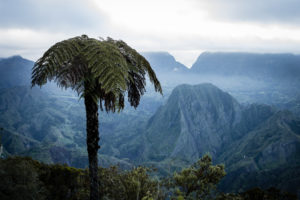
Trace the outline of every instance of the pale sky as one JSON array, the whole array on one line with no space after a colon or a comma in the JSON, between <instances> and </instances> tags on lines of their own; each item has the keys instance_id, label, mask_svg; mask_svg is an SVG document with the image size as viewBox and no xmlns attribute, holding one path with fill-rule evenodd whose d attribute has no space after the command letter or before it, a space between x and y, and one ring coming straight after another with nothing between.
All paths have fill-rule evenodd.
<instances>
[{"instance_id":1,"label":"pale sky","mask_svg":"<svg viewBox=\"0 0 300 200\"><path fill-rule=\"evenodd\" d=\"M68 38L84 34L94 37L111 37L115 39L121 39L140 52L147 51L166 51L170 53L180 62L190 67L202 51L223 51L271 53L291 53L300 54L300 0L0 0L0 57L6 57L18 54L34 61L40 57L49 47L55 43Z\"/></svg>"}]
</instances>

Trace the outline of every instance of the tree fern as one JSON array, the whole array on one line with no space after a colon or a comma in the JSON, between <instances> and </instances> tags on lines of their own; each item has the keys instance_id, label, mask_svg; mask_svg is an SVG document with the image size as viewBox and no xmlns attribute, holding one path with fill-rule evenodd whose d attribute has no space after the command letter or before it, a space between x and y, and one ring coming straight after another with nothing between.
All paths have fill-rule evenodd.
<instances>
[{"instance_id":1,"label":"tree fern","mask_svg":"<svg viewBox=\"0 0 300 200\"><path fill-rule=\"evenodd\" d=\"M128 94L128 100L132 106L137 107L139 103L140 97L144 94L146 82L145 75L148 74L150 80L154 85L156 91L163 93L160 84L155 74L147 60L124 42L111 39L104 40L100 40L89 38L85 35L76 37L59 42L49 48L39 60L35 64L32 73L32 86L37 85L42 86L48 81L55 81L61 87L75 89L82 97L88 92L94 96L95 101L103 102L107 111L115 111L114 106L117 106L119 110L124 108L124 100L126 90ZM84 89L84 83L89 84L88 88Z\"/></svg>"},{"instance_id":2,"label":"tree fern","mask_svg":"<svg viewBox=\"0 0 300 200\"><path fill-rule=\"evenodd\" d=\"M145 93L146 80L145 75L148 74L150 80L154 85L155 90L162 93L162 89L158 80L155 74L147 60L124 42L119 40L114 40L110 38L106 40L100 40L89 38L86 34L59 42L48 49L41 58L37 60L32 71L32 87L36 85L40 86L44 85L47 81L55 81L59 87L66 88L71 88L76 91L85 100L85 104L87 121L87 142L89 162L90 182L90 200L99 200L97 173L98 162L97 157L99 137L98 130L98 107L103 110L115 112L124 109L124 100L127 91L128 100L133 107L138 107L141 96Z\"/></svg>"}]
</instances>

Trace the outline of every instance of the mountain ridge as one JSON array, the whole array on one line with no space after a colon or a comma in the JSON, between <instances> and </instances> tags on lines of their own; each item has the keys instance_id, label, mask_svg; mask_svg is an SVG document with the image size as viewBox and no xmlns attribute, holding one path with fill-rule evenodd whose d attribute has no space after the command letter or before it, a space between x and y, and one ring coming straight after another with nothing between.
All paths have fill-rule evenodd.
<instances>
[{"instance_id":1,"label":"mountain ridge","mask_svg":"<svg viewBox=\"0 0 300 200\"><path fill-rule=\"evenodd\" d=\"M285 167L287 173L291 174L294 173L288 165L300 167L300 119L289 111L281 111L269 106L256 104L244 106L240 105L234 98L211 84L185 85L176 86L168 100L154 115L147 124L145 132L146 140L144 141L147 145L144 151L144 158L146 162L153 163L167 167L162 163L175 162L174 159L185 161L188 163L192 163L206 153L210 153L215 158L217 163L225 163L227 174L224 183L228 184L227 180L231 179L237 173L242 176L236 177L236 181L246 181L245 177L250 178L247 174L249 172L258 177L260 172L264 171L266 183L265 187L271 187L273 183L270 178L273 172L280 168ZM281 185L276 181L277 187L287 187L283 184L288 183L288 178L283 176ZM230 186L223 184L221 187L226 191L231 191ZM297 177L297 180L300 184L300 177Z\"/></svg>"},{"instance_id":2,"label":"mountain ridge","mask_svg":"<svg viewBox=\"0 0 300 200\"><path fill-rule=\"evenodd\" d=\"M200 54L196 61L191 68L191 72L197 73L214 74L221 74L227 76L239 75L248 76L259 76L255 78L266 78L266 76L278 77L287 78L294 77L300 74L300 70L299 66L300 60L300 55L295 54L283 53L274 54L268 53L258 53L224 52L205 52Z\"/></svg>"},{"instance_id":3,"label":"mountain ridge","mask_svg":"<svg viewBox=\"0 0 300 200\"><path fill-rule=\"evenodd\" d=\"M177 61L176 60L174 56L167 52L144 52L140 53L151 63L151 65L156 72L161 73L167 73L165 72L174 73L184 73L188 71L190 69L183 64Z\"/></svg>"},{"instance_id":4,"label":"mountain ridge","mask_svg":"<svg viewBox=\"0 0 300 200\"><path fill-rule=\"evenodd\" d=\"M0 83L0 88L5 88L9 87L26 85L30 85L31 81L30 82L31 74L31 69L34 63L32 61L25 59L18 55L17 56L13 56L6 58L2 58L0 61L0 72L1 76Z\"/></svg>"},{"instance_id":5,"label":"mountain ridge","mask_svg":"<svg viewBox=\"0 0 300 200\"><path fill-rule=\"evenodd\" d=\"M102 164L119 163L127 167L136 164L156 165L163 174L168 174L168 168L174 170L191 163L209 151L217 162L226 164L228 173L225 182L232 179L236 181L230 189L223 183L223 190L239 189L239 183L249 186L247 179L263 181L259 178L262 172L270 187L275 172L282 171L287 175L273 181L282 188L283 183L291 184L287 180L291 175L295 176L295 183L300 183L295 171L299 165L299 146L300 120L289 112L279 110L269 105L254 104L242 105L231 94L220 89L214 85L205 83L194 85L185 84L177 86L171 85L169 98L165 102L161 101L155 105L160 109L152 108L148 109L149 105L155 101L147 98L148 104L141 109L133 110L128 109L119 115L100 113L99 117L100 123L101 145L100 156ZM86 160L84 110L82 103L73 96L50 95L37 88L30 89L30 73L26 74L28 82L19 82L18 69L30 68L27 62L11 62L17 65L13 68L14 73L9 77L13 84L0 88L0 125L12 136L5 138L5 147L11 154L19 153L41 159L45 162L65 162L73 166L86 167ZM165 73L169 76L173 76L172 73ZM18 148L13 150L15 144Z\"/></svg>"}]
</instances>

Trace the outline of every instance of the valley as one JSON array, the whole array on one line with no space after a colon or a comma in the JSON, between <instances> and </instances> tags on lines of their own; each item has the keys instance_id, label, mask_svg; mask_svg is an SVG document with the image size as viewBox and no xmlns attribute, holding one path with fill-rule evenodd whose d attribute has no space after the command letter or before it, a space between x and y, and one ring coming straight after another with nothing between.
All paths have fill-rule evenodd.
<instances>
[{"instance_id":1,"label":"valley","mask_svg":"<svg viewBox=\"0 0 300 200\"><path fill-rule=\"evenodd\" d=\"M300 178L300 115L299 98L300 56L289 54L274 54L202 53L191 69L179 63L167 52L149 52L143 54L153 67L163 87L164 96L155 93L152 88L148 88L137 109L126 106L123 112L114 114L103 112L99 114L100 130L100 141L99 162L101 166L119 165L126 170L136 165L156 166L160 176L166 176L194 162L208 152L217 164L224 163L226 175L219 187L224 191L242 191L256 186L267 188L272 186L295 193L299 192ZM43 88L30 88L30 81L32 61L16 56L0 60L1 83L0 88L0 127L5 128L1 133L1 143L4 147L4 157L12 155L25 155L47 163L63 163L80 168L87 168L87 160L85 128L85 113L82 99L80 100L76 93L59 89L52 83Z\"/></svg>"}]
</instances>

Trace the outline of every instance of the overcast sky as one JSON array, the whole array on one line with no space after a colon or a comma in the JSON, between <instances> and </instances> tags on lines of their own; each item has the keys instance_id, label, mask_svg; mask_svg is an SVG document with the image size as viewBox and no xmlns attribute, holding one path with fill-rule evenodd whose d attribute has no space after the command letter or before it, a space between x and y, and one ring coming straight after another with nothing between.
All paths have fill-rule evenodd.
<instances>
[{"instance_id":1,"label":"overcast sky","mask_svg":"<svg viewBox=\"0 0 300 200\"><path fill-rule=\"evenodd\" d=\"M300 0L164 0L0 0L0 57L6 57L17 54L32 60L36 60L53 44L64 39L84 34L94 37L105 37L109 36L115 39L122 39L138 51L168 51L179 61L190 67L202 51L233 51L271 53L287 52L300 54Z\"/></svg>"}]
</instances>

